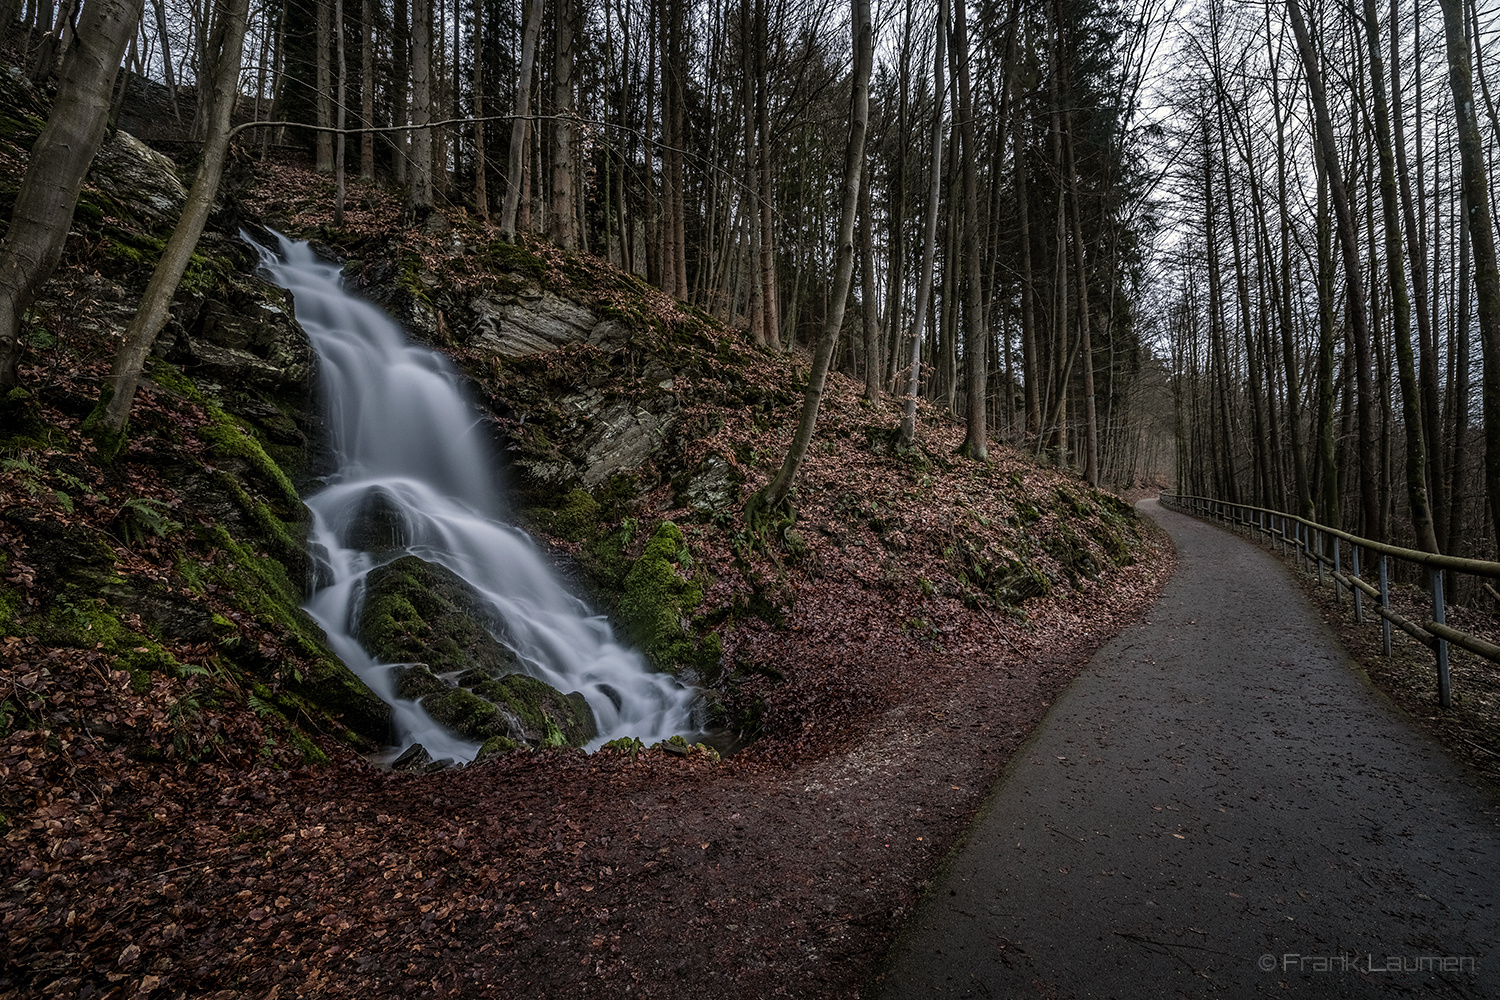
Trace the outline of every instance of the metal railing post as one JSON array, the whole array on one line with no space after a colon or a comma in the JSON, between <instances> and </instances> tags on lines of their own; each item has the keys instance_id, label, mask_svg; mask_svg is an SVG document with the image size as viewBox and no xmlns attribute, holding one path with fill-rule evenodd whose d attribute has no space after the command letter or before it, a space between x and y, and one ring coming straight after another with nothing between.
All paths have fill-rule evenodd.
<instances>
[{"instance_id":1,"label":"metal railing post","mask_svg":"<svg viewBox=\"0 0 1500 1000\"><path fill-rule=\"evenodd\" d=\"M1363 623L1362 601L1364 594L1362 588L1356 584L1353 588L1355 623ZM1353 579L1361 582L1359 548L1358 544L1351 544L1351 552Z\"/></svg>"},{"instance_id":2,"label":"metal railing post","mask_svg":"<svg viewBox=\"0 0 1500 1000\"><path fill-rule=\"evenodd\" d=\"M1381 554L1379 560L1379 583L1381 607L1388 612L1390 608L1388 574L1388 558L1385 554ZM1389 659L1392 655L1391 641L1392 637L1392 624L1387 616L1382 615L1382 624L1384 655Z\"/></svg>"},{"instance_id":3,"label":"metal railing post","mask_svg":"<svg viewBox=\"0 0 1500 1000\"><path fill-rule=\"evenodd\" d=\"M1285 559L1287 554L1286 523L1286 518L1284 514L1278 515L1279 521L1280 545L1282 558Z\"/></svg>"},{"instance_id":4,"label":"metal railing post","mask_svg":"<svg viewBox=\"0 0 1500 1000\"><path fill-rule=\"evenodd\" d=\"M1435 636L1436 642L1435 648L1437 663L1439 700L1442 708L1451 708L1451 692L1448 656L1448 645L1445 639ZM1433 621L1440 625L1445 624L1445 604L1443 586L1443 573L1441 569L1434 567L1429 572L1433 611Z\"/></svg>"},{"instance_id":5,"label":"metal railing post","mask_svg":"<svg viewBox=\"0 0 1500 1000\"><path fill-rule=\"evenodd\" d=\"M1333 579L1336 595L1336 600L1342 601L1342 586L1338 578L1342 574L1341 561L1341 540L1334 536L1333 541L1334 564L1333 569Z\"/></svg>"},{"instance_id":6,"label":"metal railing post","mask_svg":"<svg viewBox=\"0 0 1500 1000\"><path fill-rule=\"evenodd\" d=\"M1313 533L1315 550L1314 557L1317 567L1318 583L1321 587L1324 583L1324 571L1322 554L1323 546L1322 533L1321 529L1314 529Z\"/></svg>"}]
</instances>

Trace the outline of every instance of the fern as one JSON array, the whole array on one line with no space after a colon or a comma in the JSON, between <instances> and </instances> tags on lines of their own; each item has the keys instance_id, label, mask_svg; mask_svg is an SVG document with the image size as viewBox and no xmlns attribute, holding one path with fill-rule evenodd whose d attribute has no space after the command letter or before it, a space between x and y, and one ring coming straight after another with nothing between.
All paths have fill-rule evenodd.
<instances>
[{"instance_id":1,"label":"fern","mask_svg":"<svg viewBox=\"0 0 1500 1000\"><path fill-rule=\"evenodd\" d=\"M163 538L184 527L183 523L169 518L166 513L172 508L163 501L152 498L132 498L123 505L116 517L115 522L122 540L129 544L135 544L150 537Z\"/></svg>"}]
</instances>

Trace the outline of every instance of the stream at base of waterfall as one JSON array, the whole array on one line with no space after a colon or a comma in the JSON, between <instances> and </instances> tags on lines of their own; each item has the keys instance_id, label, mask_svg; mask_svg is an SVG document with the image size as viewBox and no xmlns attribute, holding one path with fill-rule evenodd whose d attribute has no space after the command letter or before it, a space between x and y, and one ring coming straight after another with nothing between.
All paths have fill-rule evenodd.
<instances>
[{"instance_id":1,"label":"stream at base of waterfall","mask_svg":"<svg viewBox=\"0 0 1500 1000\"><path fill-rule=\"evenodd\" d=\"M368 573L404 555L446 568L466 583L503 627L495 637L514 653L522 671L565 693L580 691L594 714L599 734L584 748L591 750L614 738L635 737L647 743L696 730L694 715L702 694L647 666L643 656L615 637L608 621L566 590L528 535L503 521L502 488L479 410L465 395L462 379L444 356L411 342L399 325L379 307L348 292L339 266L319 258L307 244L281 237L278 252L259 246L264 275L293 294L297 319L318 353L331 468L321 488L304 499L314 516L309 543L316 569L315 587L305 608L326 632L332 649L393 711L393 747L378 758L386 762L418 742L435 758L471 761L480 747L438 725L417 701L397 697L397 670L410 665L379 662L356 639ZM377 509L396 544L371 550L367 519Z\"/></svg>"}]
</instances>

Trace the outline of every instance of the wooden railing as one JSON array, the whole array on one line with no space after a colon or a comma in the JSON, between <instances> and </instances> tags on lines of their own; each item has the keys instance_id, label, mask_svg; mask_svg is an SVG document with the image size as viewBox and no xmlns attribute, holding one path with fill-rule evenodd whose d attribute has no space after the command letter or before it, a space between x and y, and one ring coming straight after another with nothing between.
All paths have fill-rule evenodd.
<instances>
[{"instance_id":1,"label":"wooden railing","mask_svg":"<svg viewBox=\"0 0 1500 1000\"><path fill-rule=\"evenodd\" d=\"M1320 585L1325 582L1325 570L1333 581L1338 597L1346 587L1353 593L1355 621L1364 622L1364 596L1379 601L1374 609L1381 619L1385 656L1390 657L1393 625L1435 653L1439 701L1443 708L1451 707L1452 697L1448 658L1448 643L1500 664L1500 646L1447 625L1443 578L1447 571L1500 581L1500 563L1435 554L1372 541L1284 512L1210 498L1164 493L1159 498L1163 505L1202 517L1222 521L1281 546L1283 556L1293 555L1301 566L1314 565ZM1426 570L1432 616L1417 623L1391 609L1389 564L1394 559ZM1361 576L1362 554L1366 573L1372 556L1377 564L1378 586ZM1342 562L1346 545L1350 563Z\"/></svg>"}]
</instances>

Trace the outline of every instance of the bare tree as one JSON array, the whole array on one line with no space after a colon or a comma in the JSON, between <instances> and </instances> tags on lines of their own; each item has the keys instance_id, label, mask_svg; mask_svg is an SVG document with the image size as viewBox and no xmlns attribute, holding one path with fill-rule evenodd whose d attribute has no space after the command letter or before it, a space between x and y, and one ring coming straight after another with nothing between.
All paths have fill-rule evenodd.
<instances>
[{"instance_id":1,"label":"bare tree","mask_svg":"<svg viewBox=\"0 0 1500 1000\"><path fill-rule=\"evenodd\" d=\"M791 447L778 473L763 491L752 498L748 515L755 516L757 507L766 511L776 511L783 506L805 457L814 432L823 389L838 340L852 279L854 263L854 233L863 168L869 109L869 83L873 58L873 29L870 0L853 0L854 61L851 94L850 128L845 160L839 235L828 315L816 343L800 418Z\"/></svg>"},{"instance_id":2,"label":"bare tree","mask_svg":"<svg viewBox=\"0 0 1500 1000\"><path fill-rule=\"evenodd\" d=\"M933 73L934 85L934 104L930 135L929 187L924 230L923 252L912 332L912 353L902 420L898 438L898 446L910 448L914 440L916 403L919 385L921 361L921 345L926 325L928 308L932 295L936 240L942 182L943 119L945 46L948 16L948 0L939 0L935 37Z\"/></svg>"},{"instance_id":3,"label":"bare tree","mask_svg":"<svg viewBox=\"0 0 1500 1000\"><path fill-rule=\"evenodd\" d=\"M523 196L522 182L528 131L530 124L531 83L535 72L534 62L543 9L543 0L529 0L525 8L523 23L522 55L516 90L516 104L512 126L506 177L506 195L499 226L500 238L508 242L514 242L519 208Z\"/></svg>"},{"instance_id":4,"label":"bare tree","mask_svg":"<svg viewBox=\"0 0 1500 1000\"><path fill-rule=\"evenodd\" d=\"M112 365L110 381L105 390L104 411L101 422L107 437L122 438L143 365L168 316L173 298L210 213L221 178L231 136L231 117L238 94L238 85L249 0L222 0L208 54L208 72L201 78L213 88L215 98L202 160L178 222L168 241Z\"/></svg>"},{"instance_id":5,"label":"bare tree","mask_svg":"<svg viewBox=\"0 0 1500 1000\"><path fill-rule=\"evenodd\" d=\"M33 146L0 253L0 393L18 385L19 333L23 315L59 262L83 181L105 133L113 83L122 55L142 16L143 0L90 0L65 51L60 82L48 121Z\"/></svg>"}]
</instances>

